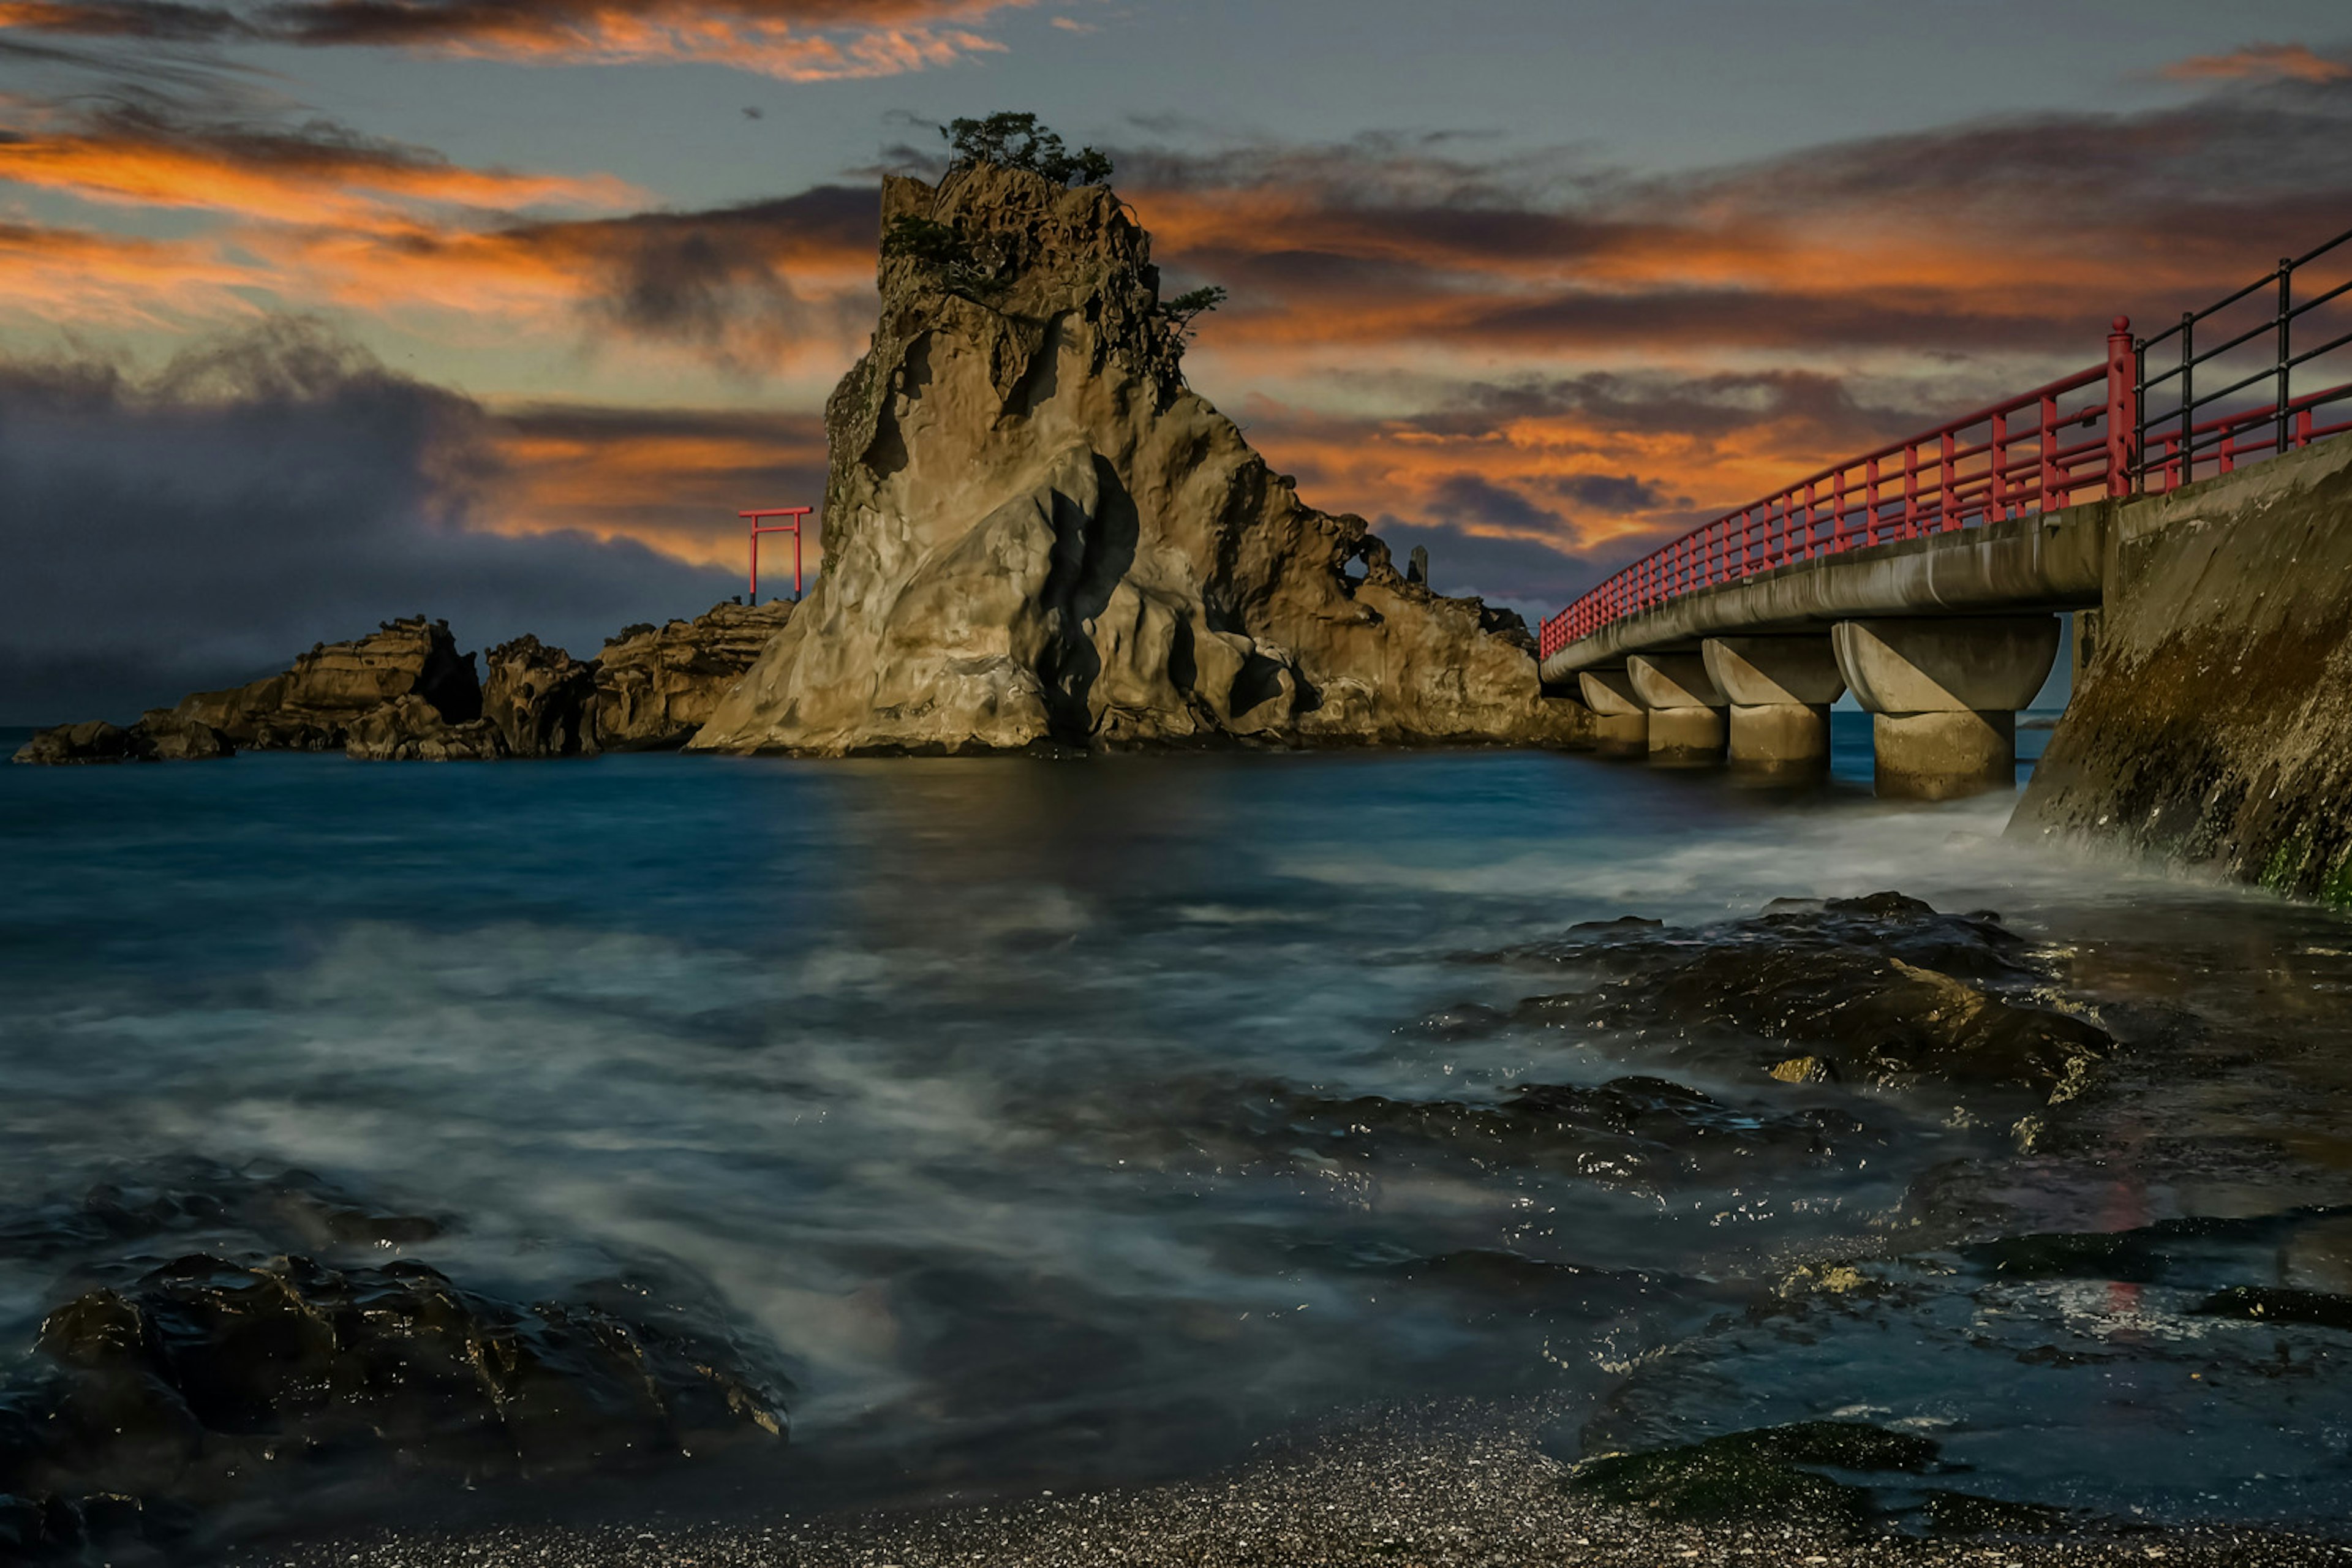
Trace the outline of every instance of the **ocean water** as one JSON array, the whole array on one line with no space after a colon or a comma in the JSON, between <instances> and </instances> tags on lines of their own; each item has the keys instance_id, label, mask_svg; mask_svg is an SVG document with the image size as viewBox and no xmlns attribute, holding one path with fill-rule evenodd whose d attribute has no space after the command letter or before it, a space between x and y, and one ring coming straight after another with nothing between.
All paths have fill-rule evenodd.
<instances>
[{"instance_id":1,"label":"ocean water","mask_svg":"<svg viewBox=\"0 0 2352 1568\"><path fill-rule=\"evenodd\" d=\"M776 1496L880 1499L1162 1475L1227 1462L1255 1441L1412 1398L1527 1398L1554 1413L1562 1452L1834 1414L1936 1435L1979 1492L2121 1518L2339 1520L2352 1500L2352 1397L2340 1328L2218 1318L2199 1304L2232 1285L2352 1292L2352 928L2257 894L2004 841L2008 797L1919 806L1870 798L1866 720L1841 714L1832 782L1798 794L1580 757L1506 752L814 763L653 755L491 766L356 764L334 756L249 755L218 765L0 770L0 1222L165 1159L313 1173L383 1205L447 1217L446 1235L399 1248L475 1289L530 1299L630 1268L707 1296L791 1375L793 1436ZM1650 1072L1746 1107L1759 1091L1654 1056L1639 1036L1445 1029L1448 1010L1539 994L1541 978L1475 956L1632 913L1703 931L1780 898L1849 897L1893 888L1953 910L1992 908L2035 944L2058 1003L2100 1019L2127 1046L2047 1142L1934 1095L1823 1089L1811 1100L1867 1122L1869 1139L1800 1166L1644 1185L1364 1131L1348 1158L1298 1106L1489 1104L1522 1083L1588 1085ZM55 1247L0 1255L0 1355L16 1356L94 1262ZM1960 1249L1995 1237L2137 1237L2126 1261L2011 1268Z\"/></svg>"}]
</instances>

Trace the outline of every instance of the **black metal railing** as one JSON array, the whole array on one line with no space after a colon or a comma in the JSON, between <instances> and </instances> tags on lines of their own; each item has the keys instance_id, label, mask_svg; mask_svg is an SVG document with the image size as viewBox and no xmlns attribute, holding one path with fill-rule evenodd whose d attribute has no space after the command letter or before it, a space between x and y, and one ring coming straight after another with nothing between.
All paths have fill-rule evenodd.
<instances>
[{"instance_id":1,"label":"black metal railing","mask_svg":"<svg viewBox=\"0 0 2352 1568\"><path fill-rule=\"evenodd\" d=\"M2351 230L2296 258L2283 258L2276 269L2201 310L2185 312L2177 325L2137 342L2137 437L2134 447L2135 489L2165 492L2198 477L2200 463L2211 473L2227 473L2246 458L2294 449L2352 428L2352 377L2298 395L2294 388L2336 368L2321 363L2352 346L2352 330L2337 331L2313 345L2313 328L2323 333L2341 326L2352 310L2337 304L2352 292L2352 276L2297 300L2296 284L2319 262L2352 265ZM2152 374L2152 358L2167 366Z\"/></svg>"}]
</instances>

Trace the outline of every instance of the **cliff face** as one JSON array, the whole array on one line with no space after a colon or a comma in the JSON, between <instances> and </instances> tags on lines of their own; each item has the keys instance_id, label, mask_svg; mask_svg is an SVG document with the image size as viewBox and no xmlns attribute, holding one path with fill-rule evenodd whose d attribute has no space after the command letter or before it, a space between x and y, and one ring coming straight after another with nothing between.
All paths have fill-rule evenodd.
<instances>
[{"instance_id":1,"label":"cliff face","mask_svg":"<svg viewBox=\"0 0 2352 1568\"><path fill-rule=\"evenodd\" d=\"M1247 737L1285 743L1580 742L1590 721L1580 706L1541 698L1530 644L1517 617L1405 581L1360 519L1315 511L1249 447L1234 426L1181 384L1179 328L1160 308L1147 237L1107 188L1064 189L1025 172L983 166L954 172L937 189L909 178L886 181L882 221L919 217L954 230L953 260L885 256L878 276L884 302L872 347L830 397L824 574L793 621L713 713L694 748L822 753L1202 743Z\"/></svg>"},{"instance_id":2,"label":"cliff face","mask_svg":"<svg viewBox=\"0 0 2352 1568\"><path fill-rule=\"evenodd\" d=\"M446 622L428 622L421 616L385 623L378 631L349 642L320 645L297 658L289 670L238 688L191 695L169 711L180 721L208 725L242 747L281 750L341 749L354 722L383 705L412 695L423 700L442 721L463 724L481 717L480 684L470 655L459 654Z\"/></svg>"},{"instance_id":3,"label":"cliff face","mask_svg":"<svg viewBox=\"0 0 2352 1568\"><path fill-rule=\"evenodd\" d=\"M2352 437L2344 437L2167 495L2122 505L2110 530L2105 594L2091 659L2011 825L2011 837L2061 837L2126 845L2288 893L2352 907Z\"/></svg>"},{"instance_id":4,"label":"cliff face","mask_svg":"<svg viewBox=\"0 0 2352 1568\"><path fill-rule=\"evenodd\" d=\"M748 671L792 616L795 606L787 601L772 601L753 606L724 602L696 619L628 627L606 643L593 665L593 700L588 727L596 744L606 750L647 750L678 746L707 721L722 695Z\"/></svg>"}]
</instances>

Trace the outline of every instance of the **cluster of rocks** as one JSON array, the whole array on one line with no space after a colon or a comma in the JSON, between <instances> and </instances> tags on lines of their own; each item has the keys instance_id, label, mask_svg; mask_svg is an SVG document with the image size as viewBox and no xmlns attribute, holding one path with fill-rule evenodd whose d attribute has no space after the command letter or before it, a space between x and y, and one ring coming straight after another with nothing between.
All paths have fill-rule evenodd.
<instances>
[{"instance_id":1,"label":"cluster of rocks","mask_svg":"<svg viewBox=\"0 0 2352 1568\"><path fill-rule=\"evenodd\" d=\"M446 623L418 617L394 621L356 640L317 646L284 672L244 686L192 695L172 708L152 710L127 729L100 721L42 730L16 754L18 763L67 763L219 758L245 750L334 752L366 760L477 760L555 757L676 747L688 740L792 616L791 603L722 604L694 620L629 626L584 663L528 635L489 649L478 674L475 655L458 652Z\"/></svg>"},{"instance_id":2,"label":"cluster of rocks","mask_svg":"<svg viewBox=\"0 0 2352 1568\"><path fill-rule=\"evenodd\" d=\"M299 1171L263 1177L185 1161L123 1173L83 1194L0 1218L0 1254L70 1263L71 1295L43 1318L34 1347L0 1379L0 1561L145 1560L140 1549L193 1550L228 1517L367 1510L398 1490L580 1477L738 1449L775 1450L786 1442L785 1384L713 1309L627 1274L530 1303L483 1293L395 1250L443 1236L446 1221L381 1208ZM301 1241L309 1252L268 1251L268 1242Z\"/></svg>"}]
</instances>

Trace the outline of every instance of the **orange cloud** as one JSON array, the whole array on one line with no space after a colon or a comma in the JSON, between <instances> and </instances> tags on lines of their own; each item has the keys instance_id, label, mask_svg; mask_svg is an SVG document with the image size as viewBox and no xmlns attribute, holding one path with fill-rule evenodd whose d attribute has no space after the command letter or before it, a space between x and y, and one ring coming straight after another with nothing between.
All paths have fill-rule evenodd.
<instances>
[{"instance_id":1,"label":"orange cloud","mask_svg":"<svg viewBox=\"0 0 2352 1568\"><path fill-rule=\"evenodd\" d=\"M132 39L397 47L444 55L541 64L617 64L654 61L712 63L793 80L880 77L946 66L1004 47L973 28L1004 10L1026 7L1035 0L289 0L256 9L191 0L166 5L111 0L68 5L51 0L0 0L0 27Z\"/></svg>"},{"instance_id":2,"label":"orange cloud","mask_svg":"<svg viewBox=\"0 0 2352 1568\"><path fill-rule=\"evenodd\" d=\"M2318 84L2352 79L2352 63L2320 56L2305 45L2260 43L2221 55L2194 57L2166 68L2161 74L2171 80L2186 81L2285 79Z\"/></svg>"},{"instance_id":3,"label":"orange cloud","mask_svg":"<svg viewBox=\"0 0 2352 1568\"><path fill-rule=\"evenodd\" d=\"M127 118L79 131L21 132L0 142L0 180L106 204L218 211L273 222L311 225L368 222L398 204L416 203L500 212L552 204L611 209L644 200L643 193L610 177L576 178L466 168L414 150L334 137L258 132L196 132Z\"/></svg>"},{"instance_id":4,"label":"orange cloud","mask_svg":"<svg viewBox=\"0 0 2352 1568\"><path fill-rule=\"evenodd\" d=\"M735 569L746 564L744 526L734 514L753 506L821 503L825 472L825 444L821 416L718 410L660 411L542 405L509 409L495 416L490 436L499 471L473 513L478 525L512 535L578 531L604 540L628 539L690 562ZM807 561L814 566L816 531L811 529Z\"/></svg>"}]
</instances>

